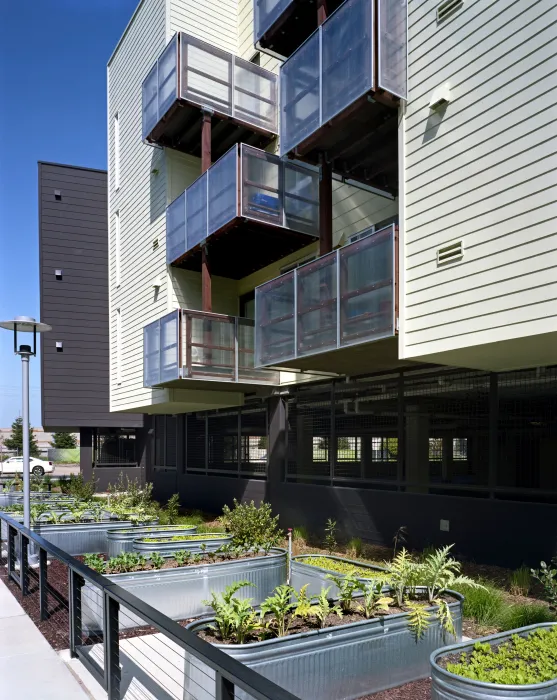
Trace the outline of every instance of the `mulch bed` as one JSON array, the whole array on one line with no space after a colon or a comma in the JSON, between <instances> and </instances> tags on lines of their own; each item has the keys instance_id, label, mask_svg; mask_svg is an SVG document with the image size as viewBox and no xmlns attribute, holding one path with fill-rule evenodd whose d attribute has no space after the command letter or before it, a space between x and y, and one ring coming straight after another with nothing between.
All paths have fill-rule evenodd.
<instances>
[{"instance_id":1,"label":"mulch bed","mask_svg":"<svg viewBox=\"0 0 557 700\"><path fill-rule=\"evenodd\" d=\"M366 696L359 700L430 700L431 694L431 679L424 679L394 688L382 691L378 693Z\"/></svg>"}]
</instances>

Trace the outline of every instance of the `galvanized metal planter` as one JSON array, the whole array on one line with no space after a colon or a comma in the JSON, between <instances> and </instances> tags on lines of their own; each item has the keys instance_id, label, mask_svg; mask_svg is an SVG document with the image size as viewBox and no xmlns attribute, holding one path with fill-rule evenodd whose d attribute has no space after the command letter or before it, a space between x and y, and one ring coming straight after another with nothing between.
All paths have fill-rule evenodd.
<instances>
[{"instance_id":1,"label":"galvanized metal planter","mask_svg":"<svg viewBox=\"0 0 557 700\"><path fill-rule=\"evenodd\" d=\"M128 529L122 529L108 530L107 534L108 546L108 556L113 557L125 552L134 551L133 543L135 539L144 537L155 536L174 536L177 534L195 534L197 526L161 526L147 527L139 526Z\"/></svg>"},{"instance_id":2,"label":"galvanized metal planter","mask_svg":"<svg viewBox=\"0 0 557 700\"><path fill-rule=\"evenodd\" d=\"M308 564L305 561L316 556L323 558L339 561L370 570L370 578L381 573L385 573L385 569L372 565L363 564L359 562L352 560L330 555L300 555L292 558L291 565L291 585L298 591L304 584L309 584L307 589L308 595L314 596L318 596L323 588L330 588L329 595L331 598L335 598L339 595L338 587L327 576L331 574L343 576L337 572ZM367 579L358 577L363 582Z\"/></svg>"},{"instance_id":3,"label":"galvanized metal planter","mask_svg":"<svg viewBox=\"0 0 557 700\"><path fill-rule=\"evenodd\" d=\"M201 602L210 598L212 592L223 592L233 581L248 580L255 586L238 591L238 596L252 598L255 604L261 603L279 585L286 581L287 562L286 551L274 548L268 555L241 560L233 560L210 564L128 574L111 574L106 577L174 620L207 614L211 610ZM82 589L82 612L84 629L93 632L97 632L103 629L101 591L87 582ZM141 619L134 617L123 608L119 618L120 629L127 629L145 624Z\"/></svg>"},{"instance_id":4,"label":"galvanized metal planter","mask_svg":"<svg viewBox=\"0 0 557 700\"><path fill-rule=\"evenodd\" d=\"M205 544L205 551L216 551L223 545L230 543L232 540L232 535L219 538L212 538L209 533L206 539L192 540L185 540L165 542L144 542L139 539L134 540L133 545L133 550L147 556L154 552L157 552L163 555L167 555L177 551L185 551L193 553L197 553L203 551L201 545Z\"/></svg>"},{"instance_id":5,"label":"galvanized metal planter","mask_svg":"<svg viewBox=\"0 0 557 700\"><path fill-rule=\"evenodd\" d=\"M509 640L514 633L525 637L535 629L556 627L557 623L544 623L521 628L507 632L492 635L471 641L444 647L433 652L430 659L432 684L431 695L432 700L495 700L503 698L516 698L522 700L557 700L557 679L543 683L527 685L502 685L477 681L465 678L452 673L441 667L437 662L443 657L451 654L471 651L477 642L499 644Z\"/></svg>"},{"instance_id":6,"label":"galvanized metal planter","mask_svg":"<svg viewBox=\"0 0 557 700\"><path fill-rule=\"evenodd\" d=\"M31 527L36 532L56 546L72 555L88 553L106 553L108 549L107 530L130 528L133 523L129 521L118 521L108 520L106 521L58 524L43 524L37 523Z\"/></svg>"},{"instance_id":7,"label":"galvanized metal planter","mask_svg":"<svg viewBox=\"0 0 557 700\"><path fill-rule=\"evenodd\" d=\"M429 656L439 644L455 638L444 631L437 619L433 619L423 638L418 642L408 629L407 612L374 619L243 645L214 645L294 694L303 700L349 700L429 676ZM450 604L458 639L462 633L462 595L451 593L458 601ZM186 654L186 678L190 679L195 672L199 675L199 661ZM212 622L212 617L188 624L187 628L195 632ZM214 675L206 665L202 670L213 679ZM237 691L236 698L244 699L251 697ZM193 684L188 690L194 692Z\"/></svg>"}]
</instances>

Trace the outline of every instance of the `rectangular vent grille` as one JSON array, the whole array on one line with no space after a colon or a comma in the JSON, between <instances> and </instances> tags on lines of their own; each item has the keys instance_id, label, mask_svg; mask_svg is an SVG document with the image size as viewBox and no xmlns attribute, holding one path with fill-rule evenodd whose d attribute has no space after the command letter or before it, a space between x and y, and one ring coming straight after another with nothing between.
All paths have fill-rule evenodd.
<instances>
[{"instance_id":1,"label":"rectangular vent grille","mask_svg":"<svg viewBox=\"0 0 557 700\"><path fill-rule=\"evenodd\" d=\"M442 22L458 10L463 6L463 0L446 0L437 7L437 22Z\"/></svg>"},{"instance_id":2,"label":"rectangular vent grille","mask_svg":"<svg viewBox=\"0 0 557 700\"><path fill-rule=\"evenodd\" d=\"M449 263L460 261L462 258L464 253L462 240L439 248L437 252L437 266Z\"/></svg>"}]
</instances>

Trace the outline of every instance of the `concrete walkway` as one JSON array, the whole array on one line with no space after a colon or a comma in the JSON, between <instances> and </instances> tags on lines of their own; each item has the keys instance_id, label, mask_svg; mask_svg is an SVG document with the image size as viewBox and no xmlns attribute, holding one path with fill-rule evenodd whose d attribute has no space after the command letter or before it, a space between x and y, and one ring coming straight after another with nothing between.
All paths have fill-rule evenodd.
<instances>
[{"instance_id":1,"label":"concrete walkway","mask_svg":"<svg viewBox=\"0 0 557 700\"><path fill-rule=\"evenodd\" d=\"M38 700L90 700L90 696L83 688L70 670L48 643L3 582L0 580L0 660L1 698L34 698Z\"/></svg>"}]
</instances>

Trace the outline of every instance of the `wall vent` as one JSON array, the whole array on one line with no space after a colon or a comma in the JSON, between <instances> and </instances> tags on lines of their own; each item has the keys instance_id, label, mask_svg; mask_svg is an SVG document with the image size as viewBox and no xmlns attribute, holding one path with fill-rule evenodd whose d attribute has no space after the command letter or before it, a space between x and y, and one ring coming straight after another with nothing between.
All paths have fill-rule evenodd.
<instances>
[{"instance_id":1,"label":"wall vent","mask_svg":"<svg viewBox=\"0 0 557 700\"><path fill-rule=\"evenodd\" d=\"M153 250L157 250L159 246L159 241L158 239L154 239L152 245Z\"/></svg>"},{"instance_id":2,"label":"wall vent","mask_svg":"<svg viewBox=\"0 0 557 700\"><path fill-rule=\"evenodd\" d=\"M438 5L436 10L437 14L437 22L439 23L443 21L457 11L462 8L463 4L463 0L446 0Z\"/></svg>"},{"instance_id":3,"label":"wall vent","mask_svg":"<svg viewBox=\"0 0 557 700\"><path fill-rule=\"evenodd\" d=\"M462 240L442 247L437 250L437 265L440 266L445 264L459 261L463 258L464 250Z\"/></svg>"}]
</instances>

